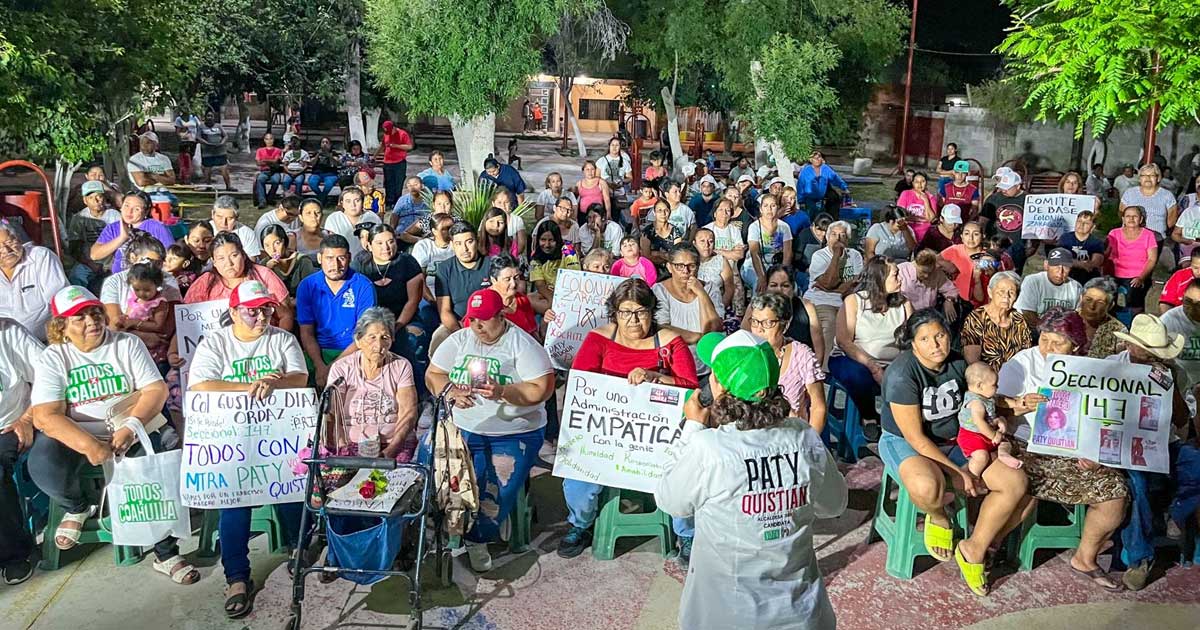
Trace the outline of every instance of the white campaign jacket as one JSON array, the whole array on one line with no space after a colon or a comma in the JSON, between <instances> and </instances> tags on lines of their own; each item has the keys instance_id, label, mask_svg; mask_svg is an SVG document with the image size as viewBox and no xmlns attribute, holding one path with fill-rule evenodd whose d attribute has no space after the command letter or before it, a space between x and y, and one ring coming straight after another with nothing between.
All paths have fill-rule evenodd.
<instances>
[{"instance_id":1,"label":"white campaign jacket","mask_svg":"<svg viewBox=\"0 0 1200 630\"><path fill-rule=\"evenodd\" d=\"M665 473L654 495L658 508L677 517L695 516L696 535L678 617L682 630L707 629L835 629L836 618L824 587L813 547L811 524L816 519L839 516L847 505L847 485L818 435L801 419L792 418L773 428L741 432L732 424L709 430L690 420L669 452Z\"/></svg>"}]
</instances>

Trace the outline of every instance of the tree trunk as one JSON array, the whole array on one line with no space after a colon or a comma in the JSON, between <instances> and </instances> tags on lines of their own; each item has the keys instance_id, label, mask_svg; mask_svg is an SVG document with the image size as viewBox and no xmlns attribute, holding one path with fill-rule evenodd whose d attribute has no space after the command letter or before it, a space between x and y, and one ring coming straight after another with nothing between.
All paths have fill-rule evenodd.
<instances>
[{"instance_id":1,"label":"tree trunk","mask_svg":"<svg viewBox=\"0 0 1200 630\"><path fill-rule=\"evenodd\" d=\"M675 103L675 92L663 86L661 94L667 119L666 124L674 162L672 166L671 177L675 180L677 173L689 177L694 170L694 166L683 151L679 133ZM684 169L690 165L690 172Z\"/></svg>"},{"instance_id":2,"label":"tree trunk","mask_svg":"<svg viewBox=\"0 0 1200 630\"><path fill-rule=\"evenodd\" d=\"M785 186L794 188L796 184L795 176L792 163L786 154L780 142L773 139L768 141L761 139L756 134L756 158L760 150L769 152L774 159L778 176L784 180ZM758 85L757 77L761 74L762 68L761 62L756 60L751 62L751 74L755 79L755 86L759 98L762 98L762 88Z\"/></svg>"},{"instance_id":3,"label":"tree trunk","mask_svg":"<svg viewBox=\"0 0 1200 630\"><path fill-rule=\"evenodd\" d=\"M452 116L450 120L461 174L461 181L464 188L474 188L484 160L488 154L493 152L495 131L495 113L468 119Z\"/></svg>"},{"instance_id":4,"label":"tree trunk","mask_svg":"<svg viewBox=\"0 0 1200 630\"><path fill-rule=\"evenodd\" d=\"M380 144L379 129L380 119L382 115L381 107L368 108L364 110L364 130L365 136L364 151L368 153L372 153L377 150Z\"/></svg>"},{"instance_id":5,"label":"tree trunk","mask_svg":"<svg viewBox=\"0 0 1200 630\"><path fill-rule=\"evenodd\" d=\"M573 108L569 100L565 100L565 115L573 131L576 140L578 156L582 159L587 158L587 152L578 120L574 113Z\"/></svg>"},{"instance_id":6,"label":"tree trunk","mask_svg":"<svg viewBox=\"0 0 1200 630\"><path fill-rule=\"evenodd\" d=\"M65 244L66 236L66 226L68 215L68 207L72 178L83 163L79 161L68 162L60 156L56 158L52 189L54 205L58 215L59 237Z\"/></svg>"},{"instance_id":7,"label":"tree trunk","mask_svg":"<svg viewBox=\"0 0 1200 630\"><path fill-rule=\"evenodd\" d=\"M1084 140L1081 132L1074 135L1073 139L1069 169L1073 169L1081 173L1089 172L1082 169L1081 166L1083 159L1083 154ZM1082 125L1081 121L1076 120L1076 125Z\"/></svg>"},{"instance_id":8,"label":"tree trunk","mask_svg":"<svg viewBox=\"0 0 1200 630\"><path fill-rule=\"evenodd\" d=\"M732 127L730 123L731 112L721 112L719 120L719 129L723 138L724 150L726 154L732 153L735 140L731 131Z\"/></svg>"},{"instance_id":9,"label":"tree trunk","mask_svg":"<svg viewBox=\"0 0 1200 630\"><path fill-rule=\"evenodd\" d=\"M252 151L250 137L250 132L251 124L249 107L244 94L235 98L238 114L238 122L234 136L234 149L239 150Z\"/></svg>"},{"instance_id":10,"label":"tree trunk","mask_svg":"<svg viewBox=\"0 0 1200 630\"><path fill-rule=\"evenodd\" d=\"M112 174L112 181L124 190L129 187L127 164L129 157L129 128L127 120L110 127L114 130L107 136L108 144L104 159L107 166L106 171Z\"/></svg>"},{"instance_id":11,"label":"tree trunk","mask_svg":"<svg viewBox=\"0 0 1200 630\"><path fill-rule=\"evenodd\" d=\"M366 136L364 125L361 92L361 69L362 61L359 43L356 39L352 41L348 55L348 64L344 92L345 105L347 113L350 141L357 140L366 148Z\"/></svg>"}]
</instances>

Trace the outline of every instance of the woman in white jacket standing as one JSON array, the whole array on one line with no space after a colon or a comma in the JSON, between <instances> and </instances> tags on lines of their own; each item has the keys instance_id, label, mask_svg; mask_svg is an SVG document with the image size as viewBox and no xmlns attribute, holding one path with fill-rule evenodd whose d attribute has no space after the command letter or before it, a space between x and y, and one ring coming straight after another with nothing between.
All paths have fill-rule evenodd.
<instances>
[{"instance_id":1,"label":"woman in white jacket standing","mask_svg":"<svg viewBox=\"0 0 1200 630\"><path fill-rule=\"evenodd\" d=\"M712 368L710 380L714 400L706 423L690 412L681 435L669 451L668 462L654 498L659 508L678 517L696 516L696 535L679 614L680 627L688 629L768 628L835 629L837 620L826 593L813 547L812 522L817 519L839 516L847 505L847 485L820 438L804 420L789 417L789 405L778 385L779 366L775 351L765 341L744 330L730 335L709 332L698 343L699 360Z\"/></svg>"}]
</instances>

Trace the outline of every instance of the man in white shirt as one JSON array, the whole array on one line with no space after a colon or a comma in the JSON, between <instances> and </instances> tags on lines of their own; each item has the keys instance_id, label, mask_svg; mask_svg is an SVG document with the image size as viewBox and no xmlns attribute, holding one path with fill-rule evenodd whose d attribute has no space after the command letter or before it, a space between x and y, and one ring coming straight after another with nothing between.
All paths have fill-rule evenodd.
<instances>
[{"instance_id":1,"label":"man in white shirt","mask_svg":"<svg viewBox=\"0 0 1200 630\"><path fill-rule=\"evenodd\" d=\"M131 156L126 164L132 184L139 190L146 190L161 186L171 186L176 184L176 179L170 159L165 155L157 152L159 142L157 134L151 130L139 135L139 145L140 151Z\"/></svg>"},{"instance_id":2,"label":"man in white shirt","mask_svg":"<svg viewBox=\"0 0 1200 630\"><path fill-rule=\"evenodd\" d=\"M300 229L298 218L300 213L300 198L293 195L285 195L278 203L275 209L263 213L257 221L253 231L256 236L260 239L265 228L270 225L279 225L292 234Z\"/></svg>"},{"instance_id":3,"label":"man in white shirt","mask_svg":"<svg viewBox=\"0 0 1200 630\"><path fill-rule=\"evenodd\" d=\"M1113 185L1117 190L1118 196L1122 196L1127 189L1138 186L1139 181L1135 170L1132 165L1125 165L1123 169L1122 173L1113 179Z\"/></svg>"},{"instance_id":4,"label":"man in white shirt","mask_svg":"<svg viewBox=\"0 0 1200 630\"><path fill-rule=\"evenodd\" d=\"M46 324L50 317L49 305L51 299L57 291L69 284L58 257L47 248L30 244L23 245L19 236L7 223L0 223L0 317L9 317L24 326L29 333L44 342L46 338Z\"/></svg>"},{"instance_id":5,"label":"man in white shirt","mask_svg":"<svg viewBox=\"0 0 1200 630\"><path fill-rule=\"evenodd\" d=\"M1055 307L1062 307L1072 310L1077 308L1082 292L1080 283L1070 278L1069 273L1075 259L1073 253L1065 248L1054 248L1048 255L1044 263L1044 271L1027 276L1022 282L1019 295L1014 306L1017 310L1021 310L1030 329L1036 329L1043 314Z\"/></svg>"},{"instance_id":6,"label":"man in white shirt","mask_svg":"<svg viewBox=\"0 0 1200 630\"><path fill-rule=\"evenodd\" d=\"M214 231L214 235L227 232L236 234L241 242L244 250L251 258L257 258L261 253L261 245L256 231L238 221L239 213L238 201L232 195L221 195L215 201L212 209L210 222Z\"/></svg>"},{"instance_id":7,"label":"man in white shirt","mask_svg":"<svg viewBox=\"0 0 1200 630\"><path fill-rule=\"evenodd\" d=\"M863 257L860 252L848 246L853 228L847 221L837 221L829 224L826 238L827 246L814 252L811 257L808 270L811 285L803 297L814 304L827 353L833 349L837 315L845 296L851 291L864 265ZM823 365L827 362L827 357L821 357Z\"/></svg>"},{"instance_id":8,"label":"man in white shirt","mask_svg":"<svg viewBox=\"0 0 1200 630\"><path fill-rule=\"evenodd\" d=\"M1096 196L1104 199L1112 185L1104 175L1102 164L1094 164L1086 182L1085 189L1087 194Z\"/></svg>"},{"instance_id":9,"label":"man in white shirt","mask_svg":"<svg viewBox=\"0 0 1200 630\"><path fill-rule=\"evenodd\" d=\"M28 532L22 511L22 501L17 491L13 475L21 453L31 447L34 437L34 429L29 409L31 387L35 376L35 368L44 347L18 323L10 319L0 317L0 567L5 583L11 586L24 581L34 572L29 559L35 545L33 537Z\"/></svg>"}]
</instances>

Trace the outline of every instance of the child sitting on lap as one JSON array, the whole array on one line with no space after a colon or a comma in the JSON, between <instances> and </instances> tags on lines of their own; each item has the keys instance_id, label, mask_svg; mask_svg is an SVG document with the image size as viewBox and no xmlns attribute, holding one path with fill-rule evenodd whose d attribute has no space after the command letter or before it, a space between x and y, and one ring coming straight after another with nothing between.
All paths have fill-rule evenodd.
<instances>
[{"instance_id":1,"label":"child sitting on lap","mask_svg":"<svg viewBox=\"0 0 1200 630\"><path fill-rule=\"evenodd\" d=\"M1022 462L1013 456L1011 442L1001 441L1006 428L1003 420L996 417L995 398L998 378L996 372L986 363L978 362L969 366L965 373L968 387L959 416L960 427L957 442L964 456L968 458L968 469L976 476L981 475L993 459L992 453L996 453L995 458L1013 468L1021 468Z\"/></svg>"}]
</instances>

